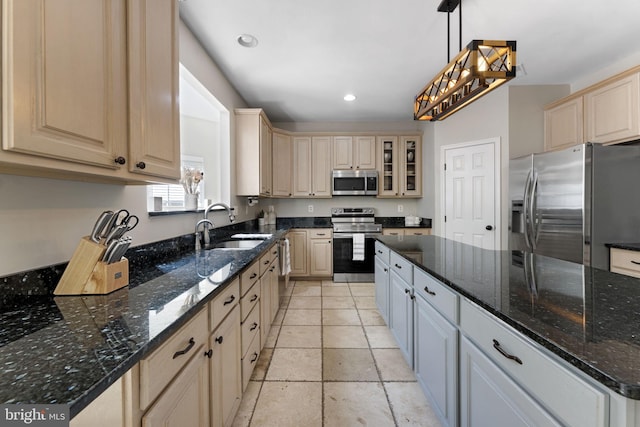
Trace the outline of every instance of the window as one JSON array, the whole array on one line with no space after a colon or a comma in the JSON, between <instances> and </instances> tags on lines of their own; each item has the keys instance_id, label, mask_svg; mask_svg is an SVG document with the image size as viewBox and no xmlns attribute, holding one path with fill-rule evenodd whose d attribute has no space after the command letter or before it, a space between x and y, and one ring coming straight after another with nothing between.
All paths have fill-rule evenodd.
<instances>
[{"instance_id":1,"label":"window","mask_svg":"<svg viewBox=\"0 0 640 427\"><path fill-rule=\"evenodd\" d=\"M180 130L182 167L194 168L204 172L204 177L199 186L198 208L203 209L209 201L230 203L230 126L229 111L180 63ZM182 185L150 185L147 191L148 211L155 211L154 197L162 197L162 211L185 211L184 192Z\"/></svg>"}]
</instances>

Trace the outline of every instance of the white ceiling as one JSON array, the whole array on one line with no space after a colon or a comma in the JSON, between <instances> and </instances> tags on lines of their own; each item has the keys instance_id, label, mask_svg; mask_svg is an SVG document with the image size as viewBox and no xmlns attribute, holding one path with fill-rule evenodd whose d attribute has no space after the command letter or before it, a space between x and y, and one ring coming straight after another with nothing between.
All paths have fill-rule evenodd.
<instances>
[{"instance_id":1,"label":"white ceiling","mask_svg":"<svg viewBox=\"0 0 640 427\"><path fill-rule=\"evenodd\" d=\"M388 121L413 120L413 97L447 64L447 13L436 12L439 0L185 0L180 3L181 16L250 107L263 107L273 122ZM474 39L504 39L517 41L517 63L524 65L527 75L520 74L508 84L519 85L572 83L640 50L640 0L462 0L462 46ZM458 9L451 14L451 58L458 53ZM259 39L258 47L251 49L241 47L235 40L241 33L250 33ZM342 98L347 93L355 93L357 100L348 104Z\"/></svg>"}]
</instances>

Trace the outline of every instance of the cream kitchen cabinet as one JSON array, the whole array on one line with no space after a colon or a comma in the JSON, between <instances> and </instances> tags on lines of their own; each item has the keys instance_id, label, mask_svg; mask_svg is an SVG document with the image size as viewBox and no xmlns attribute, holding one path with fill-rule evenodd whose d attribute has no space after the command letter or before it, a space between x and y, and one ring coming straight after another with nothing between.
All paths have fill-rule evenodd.
<instances>
[{"instance_id":1,"label":"cream kitchen cabinet","mask_svg":"<svg viewBox=\"0 0 640 427\"><path fill-rule=\"evenodd\" d=\"M584 95L585 132L587 142L615 143L633 140L640 138L640 71L636 70L630 73L625 73L603 82L600 86L590 91Z\"/></svg>"},{"instance_id":2,"label":"cream kitchen cabinet","mask_svg":"<svg viewBox=\"0 0 640 427\"><path fill-rule=\"evenodd\" d=\"M409 236L430 235L432 228L383 228L382 233L384 235L405 236Z\"/></svg>"},{"instance_id":3,"label":"cream kitchen cabinet","mask_svg":"<svg viewBox=\"0 0 640 427\"><path fill-rule=\"evenodd\" d=\"M332 229L309 229L308 232L309 268L310 276L317 277L325 277L332 276L333 272L333 268L332 259L333 255L332 234Z\"/></svg>"},{"instance_id":4,"label":"cream kitchen cabinet","mask_svg":"<svg viewBox=\"0 0 640 427\"><path fill-rule=\"evenodd\" d=\"M372 170L376 168L376 141L374 136L335 136L333 139L333 169L348 170Z\"/></svg>"},{"instance_id":5,"label":"cream kitchen cabinet","mask_svg":"<svg viewBox=\"0 0 640 427\"><path fill-rule=\"evenodd\" d=\"M322 197L331 198L331 170L332 166L331 155L331 142L332 138L328 136L297 136L293 138L293 197Z\"/></svg>"},{"instance_id":6,"label":"cream kitchen cabinet","mask_svg":"<svg viewBox=\"0 0 640 427\"><path fill-rule=\"evenodd\" d=\"M168 0L154 3L153 8L147 6L147 0L100 2L63 2L52 6L49 2L5 0L3 4L2 42L5 59L3 63L3 143L0 152L0 171L18 174L112 182L140 182L179 178L180 172L178 97L178 52L177 48L178 12L176 1Z\"/></svg>"},{"instance_id":7,"label":"cream kitchen cabinet","mask_svg":"<svg viewBox=\"0 0 640 427\"><path fill-rule=\"evenodd\" d=\"M309 270L307 252L307 230L296 229L291 231L286 235L290 243L290 261L291 269L290 276L294 277L305 276L309 275Z\"/></svg>"},{"instance_id":8,"label":"cream kitchen cabinet","mask_svg":"<svg viewBox=\"0 0 640 427\"><path fill-rule=\"evenodd\" d=\"M583 122L583 97L580 96L558 101L546 107L544 113L544 145L545 151L556 150L584 143Z\"/></svg>"},{"instance_id":9,"label":"cream kitchen cabinet","mask_svg":"<svg viewBox=\"0 0 640 427\"><path fill-rule=\"evenodd\" d=\"M271 196L272 190L272 128L270 122L262 109L235 109L236 137L236 160L237 164L236 187L237 195L246 196Z\"/></svg>"},{"instance_id":10,"label":"cream kitchen cabinet","mask_svg":"<svg viewBox=\"0 0 640 427\"><path fill-rule=\"evenodd\" d=\"M272 195L275 197L288 197L292 196L292 151L291 136L275 131L273 132L272 175Z\"/></svg>"},{"instance_id":11,"label":"cream kitchen cabinet","mask_svg":"<svg viewBox=\"0 0 640 427\"><path fill-rule=\"evenodd\" d=\"M379 188L378 197L402 197L409 198L422 196L422 163L421 140L420 136L386 136L377 138L376 142L377 156L377 167L379 178Z\"/></svg>"},{"instance_id":12,"label":"cream kitchen cabinet","mask_svg":"<svg viewBox=\"0 0 640 427\"><path fill-rule=\"evenodd\" d=\"M636 251L616 248L610 248L610 271L612 272L640 278L640 252Z\"/></svg>"},{"instance_id":13,"label":"cream kitchen cabinet","mask_svg":"<svg viewBox=\"0 0 640 427\"><path fill-rule=\"evenodd\" d=\"M261 323L260 340L260 348L264 347L268 335L274 318L279 308L278 279L278 250L275 244L259 259L260 275L260 319Z\"/></svg>"}]
</instances>

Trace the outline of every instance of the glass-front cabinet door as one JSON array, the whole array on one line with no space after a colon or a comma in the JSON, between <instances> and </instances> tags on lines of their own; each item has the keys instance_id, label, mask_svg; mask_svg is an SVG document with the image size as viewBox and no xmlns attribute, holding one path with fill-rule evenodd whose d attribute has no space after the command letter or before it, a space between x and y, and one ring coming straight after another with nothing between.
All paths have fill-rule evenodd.
<instances>
[{"instance_id":1,"label":"glass-front cabinet door","mask_svg":"<svg viewBox=\"0 0 640 427\"><path fill-rule=\"evenodd\" d=\"M399 152L398 137L394 136L388 137L377 137L377 147L378 155L377 155L379 186L378 197L396 197L399 195L398 164L398 156Z\"/></svg>"},{"instance_id":2,"label":"glass-front cabinet door","mask_svg":"<svg viewBox=\"0 0 640 427\"><path fill-rule=\"evenodd\" d=\"M405 197L418 197L422 195L421 189L422 179L421 166L422 162L421 145L421 141L419 137L406 137L404 136L399 138L401 149L399 163L400 161L400 196Z\"/></svg>"}]
</instances>

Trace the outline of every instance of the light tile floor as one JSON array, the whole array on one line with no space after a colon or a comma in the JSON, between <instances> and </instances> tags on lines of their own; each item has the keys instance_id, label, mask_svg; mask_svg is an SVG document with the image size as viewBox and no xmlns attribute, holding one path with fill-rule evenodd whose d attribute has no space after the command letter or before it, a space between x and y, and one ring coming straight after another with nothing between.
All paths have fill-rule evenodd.
<instances>
[{"instance_id":1,"label":"light tile floor","mask_svg":"<svg viewBox=\"0 0 640 427\"><path fill-rule=\"evenodd\" d=\"M291 281L288 290L281 297L281 308L275 320L243 397L241 405L233 424L234 427L283 427L416 426L435 427L440 425L388 328L376 308L373 283L335 283L331 281Z\"/></svg>"}]
</instances>

